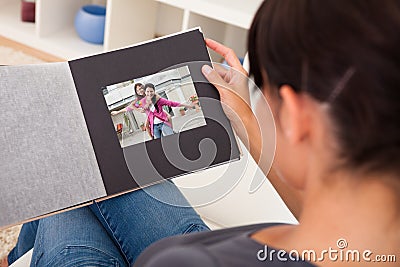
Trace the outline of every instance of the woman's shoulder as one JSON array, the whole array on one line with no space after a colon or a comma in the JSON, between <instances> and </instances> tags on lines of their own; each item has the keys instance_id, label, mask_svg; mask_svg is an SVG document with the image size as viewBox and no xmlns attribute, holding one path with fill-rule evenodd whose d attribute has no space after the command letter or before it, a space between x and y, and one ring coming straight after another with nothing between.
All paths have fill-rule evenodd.
<instances>
[{"instance_id":1,"label":"woman's shoulder","mask_svg":"<svg viewBox=\"0 0 400 267\"><path fill-rule=\"evenodd\" d=\"M156 97L156 102L159 103L164 103L168 101L167 99L160 96Z\"/></svg>"},{"instance_id":2,"label":"woman's shoulder","mask_svg":"<svg viewBox=\"0 0 400 267\"><path fill-rule=\"evenodd\" d=\"M268 258L264 258L265 249L266 245L260 244L250 238L251 233L278 224L260 224L226 229L208 232L194 233L187 235L167 238L155 243L147 249L139 258L137 262L137 266L155 267L158 266L211 266L280 266L281 262L278 261L276 257ZM289 266L307 267L314 266L306 262L295 261Z\"/></svg>"}]
</instances>

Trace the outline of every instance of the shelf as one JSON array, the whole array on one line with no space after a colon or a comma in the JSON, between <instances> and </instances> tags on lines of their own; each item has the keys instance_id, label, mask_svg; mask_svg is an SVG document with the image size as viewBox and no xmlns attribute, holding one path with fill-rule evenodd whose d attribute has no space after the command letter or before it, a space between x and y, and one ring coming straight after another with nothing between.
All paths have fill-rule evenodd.
<instances>
[{"instance_id":1,"label":"shelf","mask_svg":"<svg viewBox=\"0 0 400 267\"><path fill-rule=\"evenodd\" d=\"M44 51L49 54L68 60L74 59L100 53L104 51L103 46L90 44L80 39L77 35L73 26L68 27L61 30L46 37L39 38L37 35L35 23L23 22L20 19L20 1L10 1L6 2L2 1L0 7L0 18L1 22L0 27L0 33L2 36L27 45L33 48Z\"/></svg>"},{"instance_id":2,"label":"shelf","mask_svg":"<svg viewBox=\"0 0 400 267\"><path fill-rule=\"evenodd\" d=\"M107 51L127 46L154 38L154 34L157 17L157 3L152 0L107 0L107 8L104 46Z\"/></svg>"},{"instance_id":3,"label":"shelf","mask_svg":"<svg viewBox=\"0 0 400 267\"><path fill-rule=\"evenodd\" d=\"M183 0L157 0L158 2L170 5L197 14L217 20L245 29L249 29L253 18L258 8L262 2L262 0L247 0L244 4L244 1L240 0L221 0L217 1L213 0L189 0L191 1Z\"/></svg>"},{"instance_id":4,"label":"shelf","mask_svg":"<svg viewBox=\"0 0 400 267\"><path fill-rule=\"evenodd\" d=\"M44 51L49 54L68 60L79 58L123 47L154 38L157 35L164 35L197 26L201 27L205 35L232 47L241 56L245 54L245 39L253 17L262 0L249 0L245 3L241 0L134 0L36 0L36 23L21 22L20 18L21 0L0 0L0 35L33 48ZM81 40L76 33L73 24L74 17L78 9L84 4L99 2L106 5L107 10L104 41L104 45L94 45ZM218 59L218 56L211 53L214 59Z\"/></svg>"},{"instance_id":5,"label":"shelf","mask_svg":"<svg viewBox=\"0 0 400 267\"><path fill-rule=\"evenodd\" d=\"M22 22L20 18L20 8L21 1L10 1L6 2L0 2L0 31L2 36L21 42L25 43L29 39L35 36L36 34L35 24L27 22Z\"/></svg>"},{"instance_id":6,"label":"shelf","mask_svg":"<svg viewBox=\"0 0 400 267\"><path fill-rule=\"evenodd\" d=\"M69 60L75 59L100 53L104 51L103 45L99 45L91 44L80 39L76 33L74 27L72 26L55 33L48 37L43 37L37 40L39 44L37 48L66 59Z\"/></svg>"}]
</instances>

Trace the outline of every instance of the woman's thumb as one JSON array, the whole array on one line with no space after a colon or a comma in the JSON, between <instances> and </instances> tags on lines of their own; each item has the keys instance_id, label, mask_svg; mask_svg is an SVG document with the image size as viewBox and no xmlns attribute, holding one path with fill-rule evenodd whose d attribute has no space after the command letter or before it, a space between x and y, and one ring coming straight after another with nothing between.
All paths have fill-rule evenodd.
<instances>
[{"instance_id":1,"label":"woman's thumb","mask_svg":"<svg viewBox=\"0 0 400 267\"><path fill-rule=\"evenodd\" d=\"M219 89L222 87L223 88L227 88L227 84L218 73L218 72L208 65L204 65L202 68L202 72L203 74L207 79L207 80Z\"/></svg>"}]
</instances>

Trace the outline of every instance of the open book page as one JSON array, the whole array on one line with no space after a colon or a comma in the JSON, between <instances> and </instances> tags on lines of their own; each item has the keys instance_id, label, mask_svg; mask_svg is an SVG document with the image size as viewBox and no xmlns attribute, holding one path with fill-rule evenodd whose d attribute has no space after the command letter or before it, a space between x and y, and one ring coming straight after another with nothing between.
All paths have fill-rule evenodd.
<instances>
[{"instance_id":1,"label":"open book page","mask_svg":"<svg viewBox=\"0 0 400 267\"><path fill-rule=\"evenodd\" d=\"M1 90L0 105L0 159L0 194L1 198L0 209L0 226L7 225L85 202L91 199L102 197L106 194L100 173L68 63L50 63L52 64L17 66L0 66L0 86Z\"/></svg>"},{"instance_id":2,"label":"open book page","mask_svg":"<svg viewBox=\"0 0 400 267\"><path fill-rule=\"evenodd\" d=\"M111 197L185 174L214 167L240 158L240 152L229 121L223 111L217 90L202 76L201 67L205 64L211 65L203 34L197 28L188 31L125 48L68 62L37 65L0 67L0 87L1 91L0 106L0 144L1 148L0 179L1 184L0 227L12 224L95 200ZM135 84L143 83L144 95L134 91ZM150 135L143 128L147 121Z\"/></svg>"}]
</instances>

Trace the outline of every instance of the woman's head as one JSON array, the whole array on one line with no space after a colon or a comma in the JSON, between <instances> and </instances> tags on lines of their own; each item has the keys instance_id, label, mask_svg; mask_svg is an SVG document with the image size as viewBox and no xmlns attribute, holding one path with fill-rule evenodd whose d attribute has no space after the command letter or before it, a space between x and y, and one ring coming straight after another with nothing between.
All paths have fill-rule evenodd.
<instances>
[{"instance_id":1,"label":"woman's head","mask_svg":"<svg viewBox=\"0 0 400 267\"><path fill-rule=\"evenodd\" d=\"M254 77L256 84L264 89L273 103L277 128L284 128L292 122L288 120L282 123L280 117L288 116L280 109L290 106L290 99L296 100L299 107L305 107L309 100L320 106L326 106L324 110L329 121L330 133L336 142L337 148L335 152L337 159L348 168L399 173L400 169L400 67L400 36L398 32L400 28L400 2L392 0L379 1L371 0L266 0L259 9L251 26L248 45L250 62L250 72ZM300 116L306 115L303 108L299 108Z\"/></svg>"},{"instance_id":2,"label":"woman's head","mask_svg":"<svg viewBox=\"0 0 400 267\"><path fill-rule=\"evenodd\" d=\"M148 97L153 98L155 95L155 88L154 84L150 83L146 83L148 84L145 84L144 89L145 87L145 95Z\"/></svg>"},{"instance_id":3,"label":"woman's head","mask_svg":"<svg viewBox=\"0 0 400 267\"><path fill-rule=\"evenodd\" d=\"M135 93L137 97L144 97L145 93L144 87L142 83L136 83L134 86Z\"/></svg>"},{"instance_id":4,"label":"woman's head","mask_svg":"<svg viewBox=\"0 0 400 267\"><path fill-rule=\"evenodd\" d=\"M158 100L156 96L155 89L155 88L154 84L150 83L148 83L144 85L145 90L145 94L148 99L149 97L151 101L155 108L158 113L159 111L159 109L157 105L156 104Z\"/></svg>"}]
</instances>

